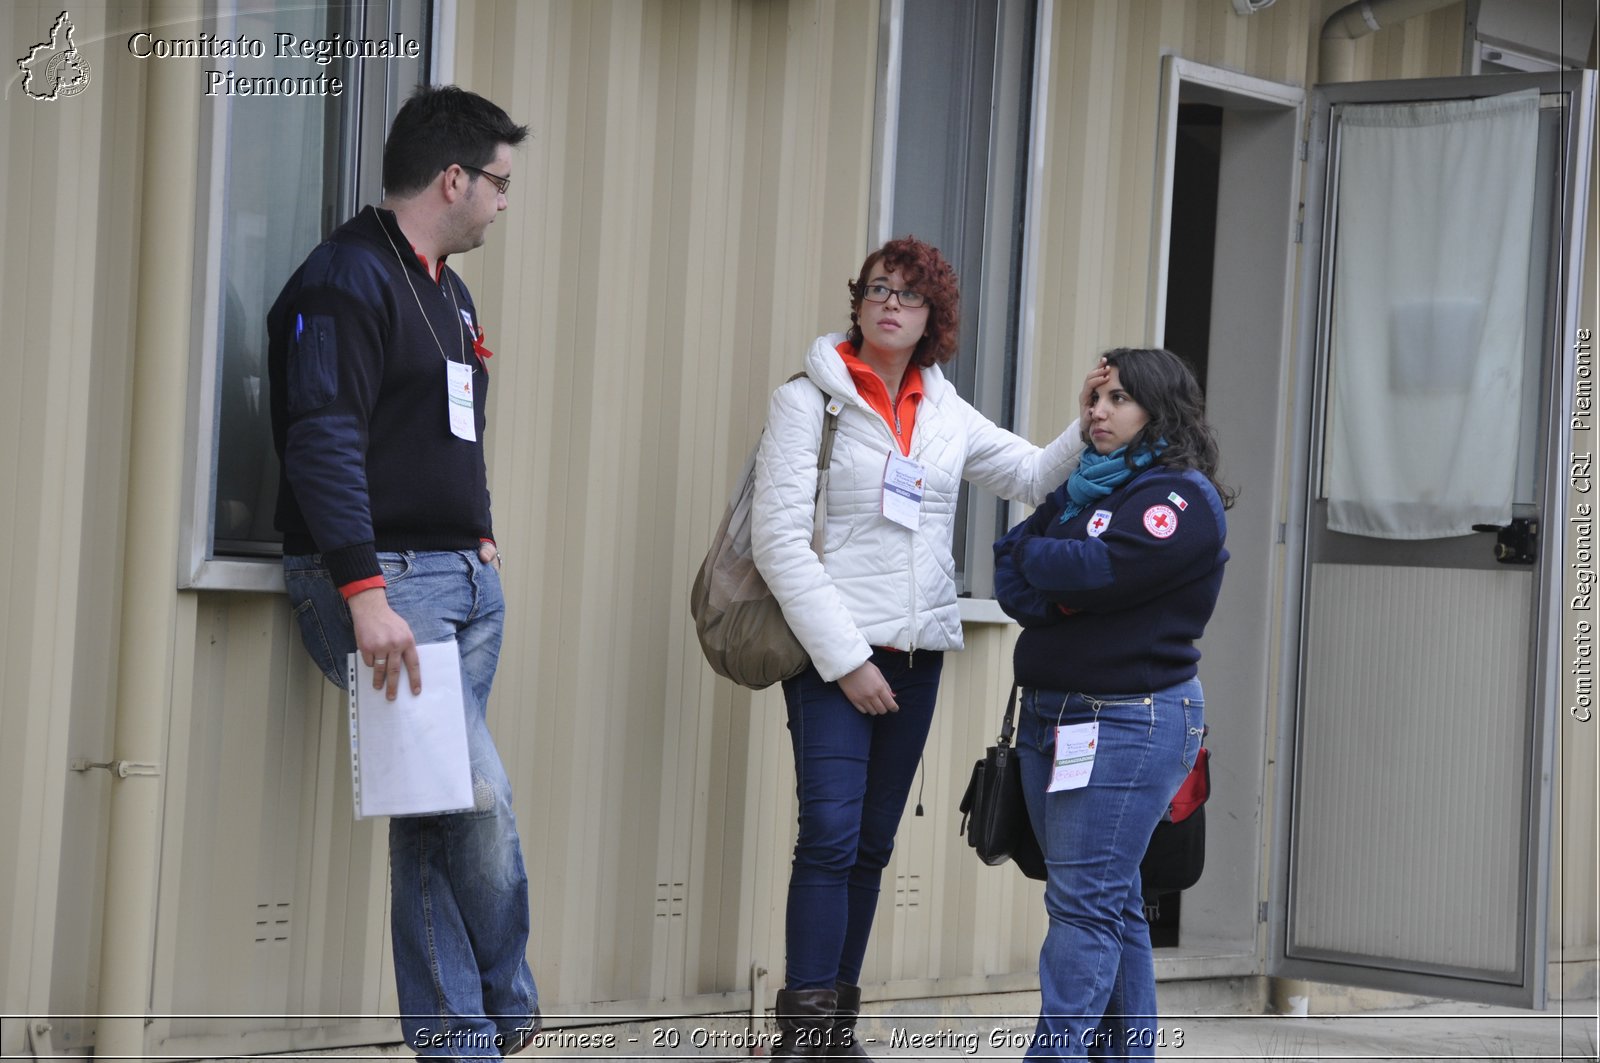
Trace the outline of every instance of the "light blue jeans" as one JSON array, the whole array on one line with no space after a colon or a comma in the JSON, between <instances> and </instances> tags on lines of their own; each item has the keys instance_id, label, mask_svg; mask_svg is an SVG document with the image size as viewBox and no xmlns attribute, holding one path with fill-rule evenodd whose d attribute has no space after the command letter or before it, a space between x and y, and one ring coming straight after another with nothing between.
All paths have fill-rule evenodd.
<instances>
[{"instance_id":1,"label":"light blue jeans","mask_svg":"<svg viewBox=\"0 0 1600 1063\"><path fill-rule=\"evenodd\" d=\"M410 626L419 645L455 637L460 648L475 809L455 814L390 819L391 926L402 1027L409 1045L418 1055L495 1060L520 1046L538 1022L537 990L525 956L529 930L528 884L512 807L510 786L486 722L486 708L502 638L504 603L498 573L473 551L379 553L389 604ZM305 645L328 679L344 690L348 654L356 648L348 607L317 556L285 556L284 569L291 605Z\"/></svg>"},{"instance_id":2,"label":"light blue jeans","mask_svg":"<svg viewBox=\"0 0 1600 1063\"><path fill-rule=\"evenodd\" d=\"M1042 845L1048 869L1045 899L1050 924L1040 957L1041 1013L1027 1058L1055 1060L1153 1059L1160 1035L1151 944L1143 909L1139 867L1154 829L1198 755L1204 723L1204 701L1198 679L1148 694L1103 695L1024 689L1017 746L1029 816ZM1099 721L1098 744L1090 780L1085 788L1049 792L1056 726Z\"/></svg>"}]
</instances>

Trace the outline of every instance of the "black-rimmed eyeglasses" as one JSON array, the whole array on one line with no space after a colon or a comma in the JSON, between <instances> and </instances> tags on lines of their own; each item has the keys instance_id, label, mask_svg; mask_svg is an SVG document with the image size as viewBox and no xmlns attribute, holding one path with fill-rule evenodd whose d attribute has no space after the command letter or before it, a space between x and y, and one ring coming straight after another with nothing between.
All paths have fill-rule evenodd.
<instances>
[{"instance_id":1,"label":"black-rimmed eyeglasses","mask_svg":"<svg viewBox=\"0 0 1600 1063\"><path fill-rule=\"evenodd\" d=\"M510 176L501 176L475 166L460 164L463 169L471 171L485 177L495 184L499 194L506 195L511 181Z\"/></svg>"},{"instance_id":2,"label":"black-rimmed eyeglasses","mask_svg":"<svg viewBox=\"0 0 1600 1063\"><path fill-rule=\"evenodd\" d=\"M881 284L868 284L861 291L861 297L866 301L885 304L891 295L896 296L900 305L905 308L914 309L924 306L927 300L925 294L912 290L897 290Z\"/></svg>"}]
</instances>

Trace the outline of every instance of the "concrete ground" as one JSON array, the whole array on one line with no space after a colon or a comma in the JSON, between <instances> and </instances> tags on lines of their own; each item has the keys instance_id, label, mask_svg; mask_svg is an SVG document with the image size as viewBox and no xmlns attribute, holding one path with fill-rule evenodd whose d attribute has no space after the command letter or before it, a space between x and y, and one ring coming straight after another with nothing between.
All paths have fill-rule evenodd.
<instances>
[{"instance_id":1,"label":"concrete ground","mask_svg":"<svg viewBox=\"0 0 1600 1063\"><path fill-rule=\"evenodd\" d=\"M1409 1061L1596 1060L1598 1035L1595 999L1557 1001L1545 1013L1448 1002L1421 1003L1381 1011L1295 1018L1273 1015L1173 1013L1162 1021L1159 1060L1268 1061L1275 1063L1320 1063L1335 1060L1404 1060ZM926 1001L900 1001L868 1006L860 1028L866 1050L875 1060L1019 1060L1038 1005L1037 993L941 1000L931 1012ZM689 1060L730 1060L768 1054L770 1028L752 1033L743 1015L586 1028L591 1037L605 1032L613 1041L606 1047L561 1045L558 1037L577 1034L581 1028L557 1031L528 1054L538 1058L667 1057Z\"/></svg>"},{"instance_id":2,"label":"concrete ground","mask_svg":"<svg viewBox=\"0 0 1600 1063\"><path fill-rule=\"evenodd\" d=\"M1316 998L1311 1017L1241 1013L1259 1002L1260 979L1215 980L1161 984L1163 1014L1157 1060L1293 1063L1401 1060L1411 1063L1454 1061L1596 1061L1600 1043L1600 1015L1594 997L1555 999L1545 1012L1398 996L1339 996L1338 991ZM1040 1001L1036 992L868 1003L859 1026L866 1051L876 1060L1018 1060ZM556 1018L525 1054L526 1058L574 1060L668 1058L690 1061L735 1061L771 1055L770 1015L753 1027L747 1014L727 1014L684 1019L638 1020L608 1025L574 1025ZM412 1054L397 1045L371 1049L316 1053L316 1058L411 1060ZM1350 1008L1342 1013L1324 1013L1331 1005Z\"/></svg>"}]
</instances>

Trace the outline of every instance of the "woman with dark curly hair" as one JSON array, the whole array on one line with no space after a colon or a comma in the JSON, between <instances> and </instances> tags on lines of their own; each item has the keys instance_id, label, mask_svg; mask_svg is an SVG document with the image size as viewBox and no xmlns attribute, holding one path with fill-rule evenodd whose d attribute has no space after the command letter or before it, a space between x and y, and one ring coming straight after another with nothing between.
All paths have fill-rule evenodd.
<instances>
[{"instance_id":1,"label":"woman with dark curly hair","mask_svg":"<svg viewBox=\"0 0 1600 1063\"><path fill-rule=\"evenodd\" d=\"M884 869L933 715L944 651L963 646L951 543L959 489L963 477L1005 498L1037 504L1075 467L1084 444L1075 424L1043 449L995 425L960 397L939 368L955 355L960 310L955 273L935 247L904 237L868 255L850 289L852 329L816 339L806 357L806 373L775 391L756 462L752 544L756 563L811 661L808 669L783 683L799 796L799 826L788 893L786 984L777 997L782 1059L866 1055L852 1037L860 1002L859 979ZM812 549L818 456L826 406L839 414L827 488L824 542ZM1085 391L1104 380L1104 370L1096 370Z\"/></svg>"},{"instance_id":2,"label":"woman with dark curly hair","mask_svg":"<svg viewBox=\"0 0 1600 1063\"><path fill-rule=\"evenodd\" d=\"M1225 514L1234 494L1217 480L1217 449L1196 378L1176 356L1164 350L1120 348L1104 356L1109 378L1093 391L1082 419L1091 451L1042 507L995 544L997 599L1023 627L1013 665L1022 696L1016 743L1029 813L1047 864L1046 906L1050 922L1040 959L1042 1009L1028 1059L1153 1059L1160 1040L1149 929L1144 916L1139 867L1153 831L1196 758L1204 729L1204 696L1197 677L1198 641L1214 609L1227 559Z\"/></svg>"}]
</instances>

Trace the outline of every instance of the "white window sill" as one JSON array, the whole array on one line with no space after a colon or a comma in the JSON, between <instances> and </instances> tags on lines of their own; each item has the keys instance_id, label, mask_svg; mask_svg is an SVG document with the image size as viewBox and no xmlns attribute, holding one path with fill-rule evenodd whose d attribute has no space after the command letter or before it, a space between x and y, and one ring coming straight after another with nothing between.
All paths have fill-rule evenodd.
<instances>
[{"instance_id":1,"label":"white window sill","mask_svg":"<svg viewBox=\"0 0 1600 1063\"><path fill-rule=\"evenodd\" d=\"M234 591L261 593L283 593L285 589L281 560L212 559L200 562L187 581L180 581L180 589Z\"/></svg>"},{"instance_id":2,"label":"white window sill","mask_svg":"<svg viewBox=\"0 0 1600 1063\"><path fill-rule=\"evenodd\" d=\"M984 624L1015 625L1015 621L1004 613L996 600L985 598L958 598L959 615L963 624Z\"/></svg>"}]
</instances>

